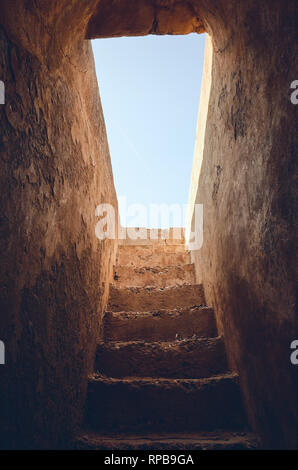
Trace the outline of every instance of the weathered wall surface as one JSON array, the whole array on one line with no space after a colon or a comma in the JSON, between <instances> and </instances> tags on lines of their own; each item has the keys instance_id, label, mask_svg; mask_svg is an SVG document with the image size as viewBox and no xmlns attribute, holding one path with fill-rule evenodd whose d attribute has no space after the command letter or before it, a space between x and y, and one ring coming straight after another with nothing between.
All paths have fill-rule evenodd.
<instances>
[{"instance_id":1,"label":"weathered wall surface","mask_svg":"<svg viewBox=\"0 0 298 470\"><path fill-rule=\"evenodd\" d=\"M35 2L18 2L20 17L3 12L0 34L0 76L6 86L6 104L0 107L1 207L1 243L0 338L6 345L6 365L0 367L0 447L58 447L81 419L88 373L93 367L96 338L100 329L102 311L108 295L108 284L111 279L115 247L111 241L100 242L95 236L95 208L101 202L117 204L104 123L90 43L83 40L83 35L73 26L74 36L70 42L70 18L60 18L65 34L58 23L47 36L49 25L45 26L42 21L54 21L49 13L39 17ZM75 2L68 2L72 9L72 15ZM5 2L9 9L14 2ZM46 2L55 6L60 2Z\"/></svg>"},{"instance_id":2,"label":"weathered wall surface","mask_svg":"<svg viewBox=\"0 0 298 470\"><path fill-rule=\"evenodd\" d=\"M141 36L152 34L162 35L167 34L188 34L194 32L199 33L204 32L205 29L200 15L199 4L198 0L127 0L100 0L97 7L88 24L86 35L87 38L92 39L102 37Z\"/></svg>"},{"instance_id":3,"label":"weathered wall surface","mask_svg":"<svg viewBox=\"0 0 298 470\"><path fill-rule=\"evenodd\" d=\"M219 1L211 12L205 11L206 28L212 36L214 46L211 91L208 112L202 165L198 186L196 202L204 204L204 244L201 250L192 254L196 265L198 282L204 282L207 304L215 308L220 329L224 333L230 362L240 373L242 386L251 423L260 434L266 447L298 447L298 368L290 364L290 342L298 336L298 321L295 309L295 245L297 213L295 194L297 182L297 108L290 101L290 84L296 77L298 54L296 36L297 1L276 1L261 2Z\"/></svg>"}]
</instances>

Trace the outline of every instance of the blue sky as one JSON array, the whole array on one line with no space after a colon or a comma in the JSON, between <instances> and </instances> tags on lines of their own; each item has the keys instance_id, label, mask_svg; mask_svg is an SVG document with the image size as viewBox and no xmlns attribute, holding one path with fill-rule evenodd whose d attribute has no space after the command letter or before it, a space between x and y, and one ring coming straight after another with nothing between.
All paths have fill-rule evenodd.
<instances>
[{"instance_id":1,"label":"blue sky","mask_svg":"<svg viewBox=\"0 0 298 470\"><path fill-rule=\"evenodd\" d=\"M127 205L136 203L141 204L181 204L187 204L191 173L204 55L205 35L192 34L185 36L152 36L129 38L98 39L92 42L99 86L107 130L116 189L118 198L127 197ZM121 219L125 215L122 210ZM130 225L129 220L125 222Z\"/></svg>"}]
</instances>

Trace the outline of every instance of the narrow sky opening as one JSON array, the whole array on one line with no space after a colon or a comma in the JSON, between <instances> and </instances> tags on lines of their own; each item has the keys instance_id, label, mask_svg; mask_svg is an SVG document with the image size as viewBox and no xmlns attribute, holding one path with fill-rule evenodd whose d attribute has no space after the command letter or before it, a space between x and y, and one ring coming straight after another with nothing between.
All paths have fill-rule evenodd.
<instances>
[{"instance_id":1,"label":"narrow sky opening","mask_svg":"<svg viewBox=\"0 0 298 470\"><path fill-rule=\"evenodd\" d=\"M107 130L116 189L120 205L120 218L123 226L135 226L162 227L178 225L171 215L169 221L159 220L157 224L150 219L150 205L170 205L177 204L182 208L188 201L188 197L192 165L204 57L205 35L190 34L185 36L155 36L100 39L92 42L99 86ZM183 216L178 226L185 225Z\"/></svg>"}]
</instances>

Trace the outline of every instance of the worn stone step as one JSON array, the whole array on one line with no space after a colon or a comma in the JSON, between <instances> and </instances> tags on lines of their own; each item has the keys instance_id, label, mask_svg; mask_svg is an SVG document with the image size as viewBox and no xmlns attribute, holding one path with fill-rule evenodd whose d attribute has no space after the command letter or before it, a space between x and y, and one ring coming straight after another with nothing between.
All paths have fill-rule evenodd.
<instances>
[{"instance_id":1,"label":"worn stone step","mask_svg":"<svg viewBox=\"0 0 298 470\"><path fill-rule=\"evenodd\" d=\"M180 434L175 433L165 434L129 435L124 437L120 435L113 435L98 434L88 430L81 432L76 438L74 442L73 448L77 450L106 450L110 451L114 450L182 450L180 451L191 450L256 450L260 448L259 442L256 436L249 432L229 432L225 431L205 432L189 434Z\"/></svg>"},{"instance_id":2,"label":"worn stone step","mask_svg":"<svg viewBox=\"0 0 298 470\"><path fill-rule=\"evenodd\" d=\"M153 245L164 246L181 245L184 249L185 243L184 229L181 227L172 227L168 229L162 229L139 227L130 228L126 227L127 228L122 227L122 232L123 236L126 235L124 239L119 239L118 244L124 246L128 246ZM136 238L135 234L138 234L138 238Z\"/></svg>"},{"instance_id":3,"label":"worn stone step","mask_svg":"<svg viewBox=\"0 0 298 470\"><path fill-rule=\"evenodd\" d=\"M114 266L114 285L121 288L126 287L143 287L147 286L164 287L187 284L195 284L195 269L193 264L185 264L187 265L182 265L162 267L142 267L138 268L129 266Z\"/></svg>"},{"instance_id":4,"label":"worn stone step","mask_svg":"<svg viewBox=\"0 0 298 470\"><path fill-rule=\"evenodd\" d=\"M110 378L94 374L89 380L86 413L86 426L97 431L103 430L107 432L121 433L134 432L173 432L193 432L218 429L235 430L244 429L246 422L239 387L237 375L231 373L204 379L176 379L154 378L128 378L122 379Z\"/></svg>"},{"instance_id":5,"label":"worn stone step","mask_svg":"<svg viewBox=\"0 0 298 470\"><path fill-rule=\"evenodd\" d=\"M141 341L99 343L97 347L95 370L107 376L121 378L130 376L149 377L190 378L201 378L226 372L228 368L225 351L225 347L222 337L215 338L192 338L180 341L168 342L139 342Z\"/></svg>"},{"instance_id":6,"label":"worn stone step","mask_svg":"<svg viewBox=\"0 0 298 470\"><path fill-rule=\"evenodd\" d=\"M188 338L193 336L194 334L201 337L213 337L217 336L217 329L215 315L213 309L208 307L190 307L177 309L162 310L147 312L106 312L104 318L104 337L105 341L134 341L138 340L157 341L170 341L175 340L177 334L182 338Z\"/></svg>"},{"instance_id":7,"label":"worn stone step","mask_svg":"<svg viewBox=\"0 0 298 470\"><path fill-rule=\"evenodd\" d=\"M180 307L186 307L197 306L205 304L205 299L202 285L185 284L181 286L175 286L163 288L155 287L141 287L119 288L112 285L110 287L110 292L108 310L113 311L144 311L150 311L158 309L168 309Z\"/></svg>"},{"instance_id":8,"label":"worn stone step","mask_svg":"<svg viewBox=\"0 0 298 470\"><path fill-rule=\"evenodd\" d=\"M185 251L184 245L166 245L162 246L156 245L134 246L122 246L120 245L118 249L117 260L116 264L120 266L143 267L152 267L159 266L164 267L172 265L178 265L189 264L191 263L189 251Z\"/></svg>"}]
</instances>

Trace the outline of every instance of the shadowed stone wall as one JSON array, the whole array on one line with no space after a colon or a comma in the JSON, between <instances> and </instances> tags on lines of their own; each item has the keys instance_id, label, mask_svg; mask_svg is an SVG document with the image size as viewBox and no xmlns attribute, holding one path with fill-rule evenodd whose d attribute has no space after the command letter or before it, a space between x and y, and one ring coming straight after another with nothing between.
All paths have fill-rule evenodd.
<instances>
[{"instance_id":1,"label":"shadowed stone wall","mask_svg":"<svg viewBox=\"0 0 298 470\"><path fill-rule=\"evenodd\" d=\"M250 421L262 438L265 447L277 447L298 448L298 368L290 363L290 344L298 335L295 282L297 278L295 247L297 228L297 129L297 108L290 101L290 84L296 78L297 66L297 3L293 1L281 1L216 2L219 11L214 16L206 12L206 24L213 41L213 53L209 55L206 67L212 61L211 90L208 104L206 130L202 133L204 140L202 153L195 156L194 170L201 163L200 177L195 174L192 187L197 186L196 202L204 204L204 241L202 249L193 253L192 258L196 265L197 281L204 283L207 303L215 308L220 331L224 334L230 362L239 373Z\"/></svg>"},{"instance_id":2,"label":"shadowed stone wall","mask_svg":"<svg viewBox=\"0 0 298 470\"><path fill-rule=\"evenodd\" d=\"M27 9L21 7L21 2L7 2L11 8L11 3L19 3L19 18L15 13L10 24L4 13L5 27L0 27L0 76L6 86L6 105L0 106L1 206L1 243L0 338L6 345L6 365L0 367L0 447L56 447L61 445L80 421L83 411L88 372L93 368L96 339L100 330L102 313L108 297L108 288L114 262L115 248L113 241L100 242L95 235L95 207L102 202L117 205L104 122L90 43L74 33L70 46L68 16L58 27L65 29L65 38L52 27L51 36L46 33L51 27L51 15L43 15L32 7L36 2L25 2ZM41 25L49 20L46 27Z\"/></svg>"}]
</instances>

